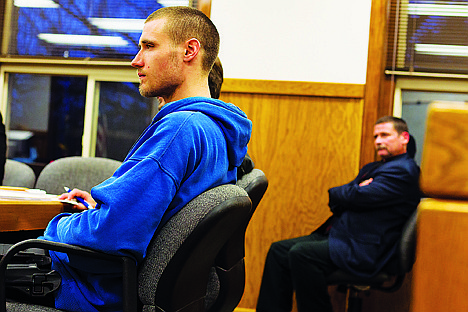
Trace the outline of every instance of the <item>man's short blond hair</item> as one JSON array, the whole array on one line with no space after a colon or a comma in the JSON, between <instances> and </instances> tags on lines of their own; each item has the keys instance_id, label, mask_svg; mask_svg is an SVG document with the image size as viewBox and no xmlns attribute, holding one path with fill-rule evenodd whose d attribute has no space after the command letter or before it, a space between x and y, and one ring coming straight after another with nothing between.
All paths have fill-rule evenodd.
<instances>
[{"instance_id":1,"label":"man's short blond hair","mask_svg":"<svg viewBox=\"0 0 468 312\"><path fill-rule=\"evenodd\" d=\"M210 19L202 12L194 8L183 6L177 6L173 7L166 7L159 9L148 16L145 23L157 19L166 18L166 23L165 30L169 35L174 44L180 44L192 38L196 38L200 43L202 54L202 69L205 73L209 73L218 55L220 38L217 29Z\"/></svg>"}]
</instances>

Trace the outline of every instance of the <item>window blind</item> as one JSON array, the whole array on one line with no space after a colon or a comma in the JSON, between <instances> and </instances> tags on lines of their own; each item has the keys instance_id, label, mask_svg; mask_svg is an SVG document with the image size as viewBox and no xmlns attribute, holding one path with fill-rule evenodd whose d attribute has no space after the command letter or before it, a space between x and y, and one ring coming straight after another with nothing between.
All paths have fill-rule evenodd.
<instances>
[{"instance_id":1,"label":"window blind","mask_svg":"<svg viewBox=\"0 0 468 312\"><path fill-rule=\"evenodd\" d=\"M149 14L161 7L166 6L184 5L196 7L198 1L190 0L75 0L12 0L7 2L6 13L4 17L6 30L3 34L7 36L2 48L2 54L12 56L56 57L63 58L84 58L117 59L129 60L138 52L138 43L144 21Z\"/></svg>"},{"instance_id":2,"label":"window blind","mask_svg":"<svg viewBox=\"0 0 468 312\"><path fill-rule=\"evenodd\" d=\"M394 71L440 73L451 73L464 74L468 73L468 1L457 1L441 0L437 1L417 0L391 0L389 13L386 69Z\"/></svg>"}]
</instances>

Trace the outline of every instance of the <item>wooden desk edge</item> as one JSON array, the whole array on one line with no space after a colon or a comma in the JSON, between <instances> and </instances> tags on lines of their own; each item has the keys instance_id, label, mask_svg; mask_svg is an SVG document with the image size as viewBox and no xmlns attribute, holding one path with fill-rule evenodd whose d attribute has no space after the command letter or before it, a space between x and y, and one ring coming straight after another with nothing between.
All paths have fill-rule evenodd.
<instances>
[{"instance_id":1,"label":"wooden desk edge","mask_svg":"<svg viewBox=\"0 0 468 312\"><path fill-rule=\"evenodd\" d=\"M56 200L46 201L16 200L0 199L0 232L5 232L31 230L45 229L52 218L65 211L68 205Z\"/></svg>"},{"instance_id":2,"label":"wooden desk edge","mask_svg":"<svg viewBox=\"0 0 468 312\"><path fill-rule=\"evenodd\" d=\"M423 198L417 208L421 211L429 210L442 211L447 211L464 213L468 213L468 200L454 199Z\"/></svg>"}]
</instances>

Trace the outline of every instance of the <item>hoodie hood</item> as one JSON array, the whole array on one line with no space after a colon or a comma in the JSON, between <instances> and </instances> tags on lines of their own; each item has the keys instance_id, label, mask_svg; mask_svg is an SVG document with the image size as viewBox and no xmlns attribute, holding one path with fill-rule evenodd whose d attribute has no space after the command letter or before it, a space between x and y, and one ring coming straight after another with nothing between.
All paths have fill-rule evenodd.
<instances>
[{"instance_id":1,"label":"hoodie hood","mask_svg":"<svg viewBox=\"0 0 468 312\"><path fill-rule=\"evenodd\" d=\"M228 157L231 165L237 167L241 165L247 151L247 145L250 139L252 126L252 122L247 118L246 114L233 104L224 102L216 99L201 97L193 97L172 102L165 104L154 118L153 123L161 119L171 113L181 111L191 111L203 113L215 121L223 131L228 147Z\"/></svg>"}]
</instances>

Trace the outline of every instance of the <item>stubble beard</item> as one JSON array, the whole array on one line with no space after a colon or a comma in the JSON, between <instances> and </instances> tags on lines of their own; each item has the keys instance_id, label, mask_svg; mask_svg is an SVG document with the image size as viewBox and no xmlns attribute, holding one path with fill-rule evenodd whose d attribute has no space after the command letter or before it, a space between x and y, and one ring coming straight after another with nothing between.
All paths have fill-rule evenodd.
<instances>
[{"instance_id":1,"label":"stubble beard","mask_svg":"<svg viewBox=\"0 0 468 312\"><path fill-rule=\"evenodd\" d=\"M155 97L158 95L154 95L152 94L154 93L150 92L144 88L141 84L141 82L139 86L139 91L142 96L145 97L149 98L150 97Z\"/></svg>"},{"instance_id":2,"label":"stubble beard","mask_svg":"<svg viewBox=\"0 0 468 312\"><path fill-rule=\"evenodd\" d=\"M180 77L174 76L166 76L166 78L159 81L159 86L153 86L149 84L149 81L146 81L147 86L145 88L140 81L139 90L140 94L145 97L157 97L170 98L178 88L182 82ZM172 53L169 67L168 72L176 73L181 70L177 64L177 53Z\"/></svg>"},{"instance_id":3,"label":"stubble beard","mask_svg":"<svg viewBox=\"0 0 468 312\"><path fill-rule=\"evenodd\" d=\"M146 88L141 84L140 83L139 90L140 94L144 97L150 98L154 97L158 97L169 98L173 95L178 86L179 85L174 82L166 82L164 87L150 88Z\"/></svg>"}]
</instances>

